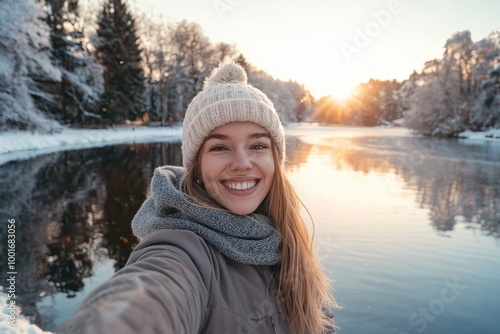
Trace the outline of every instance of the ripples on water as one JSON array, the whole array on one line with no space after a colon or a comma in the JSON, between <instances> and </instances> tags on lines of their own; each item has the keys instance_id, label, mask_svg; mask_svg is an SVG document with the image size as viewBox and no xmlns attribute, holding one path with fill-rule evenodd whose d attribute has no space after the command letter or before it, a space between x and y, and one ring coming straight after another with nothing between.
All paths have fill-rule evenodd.
<instances>
[{"instance_id":1,"label":"ripples on water","mask_svg":"<svg viewBox=\"0 0 500 334\"><path fill-rule=\"evenodd\" d=\"M429 139L410 136L398 130L385 132L357 129L350 131L328 128L295 130L288 132L288 171L303 201L311 212L315 222L316 248L333 282L336 298L344 308L335 312L340 333L499 333L498 314L500 267L500 143ZM3 215L16 218L19 223L17 232L18 294L24 313L44 329L53 330L71 316L85 294L124 265L137 240L131 235L130 221L148 194L148 187L154 168L164 164L181 165L180 143L151 144L119 145L87 150L60 152L23 161L14 161L0 166L0 209ZM5 266L3 256L0 265Z\"/></svg>"}]
</instances>

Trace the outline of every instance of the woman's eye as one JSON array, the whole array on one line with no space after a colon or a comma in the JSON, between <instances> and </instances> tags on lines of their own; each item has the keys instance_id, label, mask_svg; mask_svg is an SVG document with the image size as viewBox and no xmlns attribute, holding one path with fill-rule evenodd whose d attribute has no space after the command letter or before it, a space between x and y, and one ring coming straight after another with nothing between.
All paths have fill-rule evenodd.
<instances>
[{"instance_id":1,"label":"woman's eye","mask_svg":"<svg viewBox=\"0 0 500 334\"><path fill-rule=\"evenodd\" d=\"M222 145L215 145L211 147L210 147L209 151L221 151L226 150L226 147Z\"/></svg>"},{"instance_id":2,"label":"woman's eye","mask_svg":"<svg viewBox=\"0 0 500 334\"><path fill-rule=\"evenodd\" d=\"M255 143L257 144L252 145L252 149L266 149L269 147L265 144L261 143Z\"/></svg>"}]
</instances>

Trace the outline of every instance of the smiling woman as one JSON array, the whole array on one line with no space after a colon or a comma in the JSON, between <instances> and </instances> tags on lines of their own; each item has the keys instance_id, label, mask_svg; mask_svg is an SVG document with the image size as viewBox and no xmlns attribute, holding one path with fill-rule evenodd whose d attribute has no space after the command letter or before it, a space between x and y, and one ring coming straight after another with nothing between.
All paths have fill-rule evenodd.
<instances>
[{"instance_id":1,"label":"smiling woman","mask_svg":"<svg viewBox=\"0 0 500 334\"><path fill-rule=\"evenodd\" d=\"M300 202L285 172L285 136L283 127L271 101L259 90L248 84L246 73L240 65L229 63L219 66L206 81L203 89L190 103L184 119L182 145L183 167L165 166L156 169L151 184L151 195L143 204L132 221L132 229L140 241L123 269L90 295L65 329L81 328L84 333L118 332L125 333L147 332L192 333L250 332L269 333L326 334L334 332L331 308L336 305L329 291L329 282L312 247L312 240L301 216Z\"/></svg>"}]
</instances>

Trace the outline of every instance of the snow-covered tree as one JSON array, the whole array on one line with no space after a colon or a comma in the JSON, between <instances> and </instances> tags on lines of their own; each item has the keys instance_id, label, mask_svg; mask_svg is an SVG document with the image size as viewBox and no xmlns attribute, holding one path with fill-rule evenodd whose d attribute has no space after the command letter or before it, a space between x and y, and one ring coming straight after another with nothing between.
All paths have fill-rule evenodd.
<instances>
[{"instance_id":1,"label":"snow-covered tree","mask_svg":"<svg viewBox=\"0 0 500 334\"><path fill-rule=\"evenodd\" d=\"M52 96L38 84L44 80L58 81L62 78L60 70L51 63L49 31L47 24L43 20L45 15L39 4L33 0L1 0L0 6L0 130L22 129L46 131L52 131L59 128L59 124L39 111L33 101L34 97L41 100L51 100Z\"/></svg>"},{"instance_id":2,"label":"snow-covered tree","mask_svg":"<svg viewBox=\"0 0 500 334\"><path fill-rule=\"evenodd\" d=\"M141 35L143 43L143 52L146 89L146 107L148 115L148 123L160 122L163 127L167 118L167 97L168 93L166 88L168 73L168 61L169 55L168 50L169 48L167 35L168 33L168 27L161 17L152 20L153 14L138 13L137 18L138 31Z\"/></svg>"},{"instance_id":3,"label":"snow-covered tree","mask_svg":"<svg viewBox=\"0 0 500 334\"><path fill-rule=\"evenodd\" d=\"M205 78L209 75L211 70L222 60L233 57L234 53L232 46L224 43L214 45L204 33L202 29L198 24L188 22L184 20L170 25L168 34L167 87L168 110L170 118L175 121L180 121L183 117L188 105L194 96L202 89Z\"/></svg>"},{"instance_id":4,"label":"snow-covered tree","mask_svg":"<svg viewBox=\"0 0 500 334\"><path fill-rule=\"evenodd\" d=\"M410 97L410 109L404 112L405 125L412 129L418 133L430 136L446 137L455 135L465 129L461 113L460 102L462 98L460 94L459 82L456 78L456 73L451 70L448 63L436 59L426 62L421 75L414 88L413 93Z\"/></svg>"},{"instance_id":5,"label":"snow-covered tree","mask_svg":"<svg viewBox=\"0 0 500 334\"><path fill-rule=\"evenodd\" d=\"M448 39L445 44L445 49L443 57L443 61L445 62L445 67L454 74L454 78L457 82L460 96L467 98L473 95L475 83L472 74L472 66L474 62L473 51L473 43L470 31L457 32Z\"/></svg>"},{"instance_id":6,"label":"snow-covered tree","mask_svg":"<svg viewBox=\"0 0 500 334\"><path fill-rule=\"evenodd\" d=\"M476 95L478 95L469 115L469 123L471 130L483 130L491 127L500 128L500 31L492 33L486 38L475 43L474 49L476 57L476 61L473 67L473 73L479 83Z\"/></svg>"},{"instance_id":7,"label":"snow-covered tree","mask_svg":"<svg viewBox=\"0 0 500 334\"><path fill-rule=\"evenodd\" d=\"M411 90L411 96L407 95L405 100L408 108L405 113L405 124L418 133L431 136L454 136L465 129L480 130L499 125L497 98L498 90L496 69L500 64L500 32L493 33L487 38L478 42L473 42L469 31L455 33L446 43L443 58L427 62ZM404 89L408 89L408 85L403 85Z\"/></svg>"},{"instance_id":8,"label":"snow-covered tree","mask_svg":"<svg viewBox=\"0 0 500 334\"><path fill-rule=\"evenodd\" d=\"M311 121L313 120L314 112L315 112L314 105L314 98L310 92L304 85L291 80L286 83L290 90L294 100L297 104L295 109L290 111L289 117L290 121L300 122Z\"/></svg>"},{"instance_id":9,"label":"snow-covered tree","mask_svg":"<svg viewBox=\"0 0 500 334\"><path fill-rule=\"evenodd\" d=\"M99 15L97 34L99 38L96 42L96 57L104 67L104 84L103 105L101 113L105 119L113 123L118 123L127 120L134 120L144 115L144 95L145 88L142 64L141 49L134 18L130 12L124 0L106 0Z\"/></svg>"},{"instance_id":10,"label":"snow-covered tree","mask_svg":"<svg viewBox=\"0 0 500 334\"><path fill-rule=\"evenodd\" d=\"M482 81L480 96L472 108L471 115L471 125L473 126L472 130L484 130L490 128L500 128L500 66L499 66L489 72L489 78Z\"/></svg>"},{"instance_id":11,"label":"snow-covered tree","mask_svg":"<svg viewBox=\"0 0 500 334\"><path fill-rule=\"evenodd\" d=\"M101 67L85 46L88 41L84 31L86 23L80 15L81 11L78 0L45 0L47 16L46 20L51 30L52 55L56 64L62 70L62 81L54 83L56 95L52 104L46 106L47 111L54 115L59 120L65 123L83 125L90 121L97 122L99 117L93 111L98 107L97 103L103 91L103 78L101 72Z\"/></svg>"},{"instance_id":12,"label":"snow-covered tree","mask_svg":"<svg viewBox=\"0 0 500 334\"><path fill-rule=\"evenodd\" d=\"M150 121L161 121L162 125L167 121L177 122L182 120L188 105L194 96L201 90L204 81L212 69L221 61L235 58L235 45L224 43L212 43L198 24L182 21L169 24L162 22L161 18L151 20L151 15L142 14L139 21L139 26L144 46L144 64L147 86L147 104Z\"/></svg>"}]
</instances>

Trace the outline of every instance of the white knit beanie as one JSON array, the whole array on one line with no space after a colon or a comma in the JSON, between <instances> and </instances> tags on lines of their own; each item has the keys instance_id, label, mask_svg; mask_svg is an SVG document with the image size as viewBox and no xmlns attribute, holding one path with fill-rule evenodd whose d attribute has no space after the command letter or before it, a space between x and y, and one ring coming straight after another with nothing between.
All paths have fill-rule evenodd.
<instances>
[{"instance_id":1,"label":"white knit beanie","mask_svg":"<svg viewBox=\"0 0 500 334\"><path fill-rule=\"evenodd\" d=\"M238 121L249 121L260 125L268 131L276 146L282 165L285 158L285 137L284 130L274 106L264 93L247 83L247 74L241 66L235 63L221 63L204 82L203 90L194 97L187 109L183 124L182 143L183 165L186 169L190 168L197 153L206 138L213 129L228 123Z\"/></svg>"}]
</instances>

